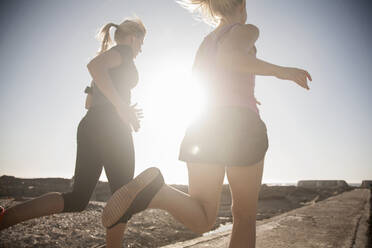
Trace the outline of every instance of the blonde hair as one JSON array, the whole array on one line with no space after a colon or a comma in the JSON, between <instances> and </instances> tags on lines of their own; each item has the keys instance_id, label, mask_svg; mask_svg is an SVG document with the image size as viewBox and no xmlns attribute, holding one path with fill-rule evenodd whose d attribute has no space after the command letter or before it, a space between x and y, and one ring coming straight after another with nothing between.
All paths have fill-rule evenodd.
<instances>
[{"instance_id":1,"label":"blonde hair","mask_svg":"<svg viewBox=\"0 0 372 248\"><path fill-rule=\"evenodd\" d=\"M116 27L116 29L114 35L114 39L117 44L120 40L126 39L125 38L130 35L133 35L137 37L142 37L146 34L146 30L144 25L140 19L139 18L135 18L133 19L128 19L124 21L120 24L118 25L113 23L109 23L103 26L100 30L97 35L97 39L101 41L101 47L98 53L100 54L106 51L111 47L114 45L112 40L110 36L110 28L112 27Z\"/></svg>"},{"instance_id":2,"label":"blonde hair","mask_svg":"<svg viewBox=\"0 0 372 248\"><path fill-rule=\"evenodd\" d=\"M179 0L178 3L183 7L194 13L198 14L206 23L213 26L217 26L220 22L222 18L233 14L236 9L236 7L243 3L244 0Z\"/></svg>"}]
</instances>

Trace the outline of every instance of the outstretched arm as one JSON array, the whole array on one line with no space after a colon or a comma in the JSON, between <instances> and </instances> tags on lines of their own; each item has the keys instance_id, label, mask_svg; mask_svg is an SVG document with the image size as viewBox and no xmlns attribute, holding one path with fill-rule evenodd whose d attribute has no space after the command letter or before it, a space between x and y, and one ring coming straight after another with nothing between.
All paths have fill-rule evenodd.
<instances>
[{"instance_id":1,"label":"outstretched arm","mask_svg":"<svg viewBox=\"0 0 372 248\"><path fill-rule=\"evenodd\" d=\"M240 25L234 28L229 35L221 45L217 55L217 61L219 65L241 73L252 73L257 75L270 76L274 76L280 79L293 81L305 89L309 89L307 82L308 79L312 81L310 74L306 71L301 69L295 68L278 66L259 59L248 52L253 48L254 44L258 38L259 34L258 28L253 25L248 24L246 25Z\"/></svg>"}]
</instances>

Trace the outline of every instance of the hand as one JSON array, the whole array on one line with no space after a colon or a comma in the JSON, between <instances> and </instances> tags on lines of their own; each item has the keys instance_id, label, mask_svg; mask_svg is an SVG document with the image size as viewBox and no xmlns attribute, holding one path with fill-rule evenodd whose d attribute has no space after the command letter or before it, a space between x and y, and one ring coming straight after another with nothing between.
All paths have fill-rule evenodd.
<instances>
[{"instance_id":1,"label":"hand","mask_svg":"<svg viewBox=\"0 0 372 248\"><path fill-rule=\"evenodd\" d=\"M139 132L138 131L140 127L140 119L144 118L143 117L143 114L142 109L140 109L136 108L137 104L130 106L124 104L116 108L117 112L119 116L122 121L132 127L135 132Z\"/></svg>"},{"instance_id":2,"label":"hand","mask_svg":"<svg viewBox=\"0 0 372 248\"><path fill-rule=\"evenodd\" d=\"M139 132L138 131L140 127L140 121L143 117L143 113L142 109L136 108L137 104L137 103L135 104L130 106L130 112L129 114L130 118L130 122L135 132Z\"/></svg>"},{"instance_id":3,"label":"hand","mask_svg":"<svg viewBox=\"0 0 372 248\"><path fill-rule=\"evenodd\" d=\"M296 68L284 67L277 73L276 77L280 79L286 80L290 80L294 82L300 86L308 90L309 90L309 88L307 80L313 81L310 75L307 71L300 69Z\"/></svg>"}]
</instances>

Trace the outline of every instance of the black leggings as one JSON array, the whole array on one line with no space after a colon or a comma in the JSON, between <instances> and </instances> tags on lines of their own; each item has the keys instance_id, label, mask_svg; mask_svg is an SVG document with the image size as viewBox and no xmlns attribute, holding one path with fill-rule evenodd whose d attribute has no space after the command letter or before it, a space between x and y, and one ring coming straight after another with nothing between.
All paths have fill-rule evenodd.
<instances>
[{"instance_id":1,"label":"black leggings","mask_svg":"<svg viewBox=\"0 0 372 248\"><path fill-rule=\"evenodd\" d=\"M64 199L64 208L63 212L79 212L85 209L94 190L103 168L104 168L110 185L111 193L113 193L118 189L132 180L134 175L134 167L135 163L134 154L134 149L131 131L127 124L121 121L115 111L111 106L106 105L102 106L96 106L91 108L80 122L78 127L77 136L77 154L73 188L72 192L64 193L62 195ZM123 218L120 222L127 222Z\"/></svg>"}]
</instances>

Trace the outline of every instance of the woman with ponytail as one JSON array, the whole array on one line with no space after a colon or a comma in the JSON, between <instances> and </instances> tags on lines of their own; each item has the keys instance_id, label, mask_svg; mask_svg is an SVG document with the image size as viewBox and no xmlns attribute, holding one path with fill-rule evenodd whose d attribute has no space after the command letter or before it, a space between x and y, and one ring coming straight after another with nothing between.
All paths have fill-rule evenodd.
<instances>
[{"instance_id":1,"label":"woman with ponytail","mask_svg":"<svg viewBox=\"0 0 372 248\"><path fill-rule=\"evenodd\" d=\"M71 192L65 193L49 193L7 209L0 207L0 230L33 218L64 212L79 212L85 209L94 190L104 167L112 193L132 180L135 166L133 141L131 132L140 129L139 121L142 117L142 111L131 104L131 90L137 85L138 73L133 60L140 52L146 32L145 27L139 19L125 20L119 25L112 23L105 25L98 34L101 41L101 47L97 56L90 61L87 67L93 79L91 87L87 87L88 98L86 104L87 112L79 124L77 132L77 154L73 188ZM122 217L106 232L107 247L120 247L127 219ZM110 29L115 29L114 42L110 38Z\"/></svg>"},{"instance_id":2,"label":"woman with ponytail","mask_svg":"<svg viewBox=\"0 0 372 248\"><path fill-rule=\"evenodd\" d=\"M301 69L278 66L256 58L257 51L255 43L259 35L259 29L251 24L245 24L247 16L245 0L180 0L182 6L199 13L205 22L216 28L205 37L196 54L192 73L197 77L206 90L208 106L204 114L187 129L181 145L179 159L187 163L189 182L188 194L183 193L165 184L148 194L144 185L149 185L162 176L158 169L151 178L146 171L127 185L118 190L108 201L102 216L104 225L109 226L122 216L132 212L132 208L138 204L138 198L146 198L148 203L145 207L167 210L177 219L196 233L204 233L213 227L218 211L223 180L226 172L232 196L232 205L233 225L229 248L255 248L257 206L263 171L264 159L268 146L266 124L261 120L257 104L259 104L254 95L255 75L271 76L284 80L289 80L308 90L308 80L312 81L309 73ZM128 194L132 197L122 197Z\"/></svg>"}]
</instances>

